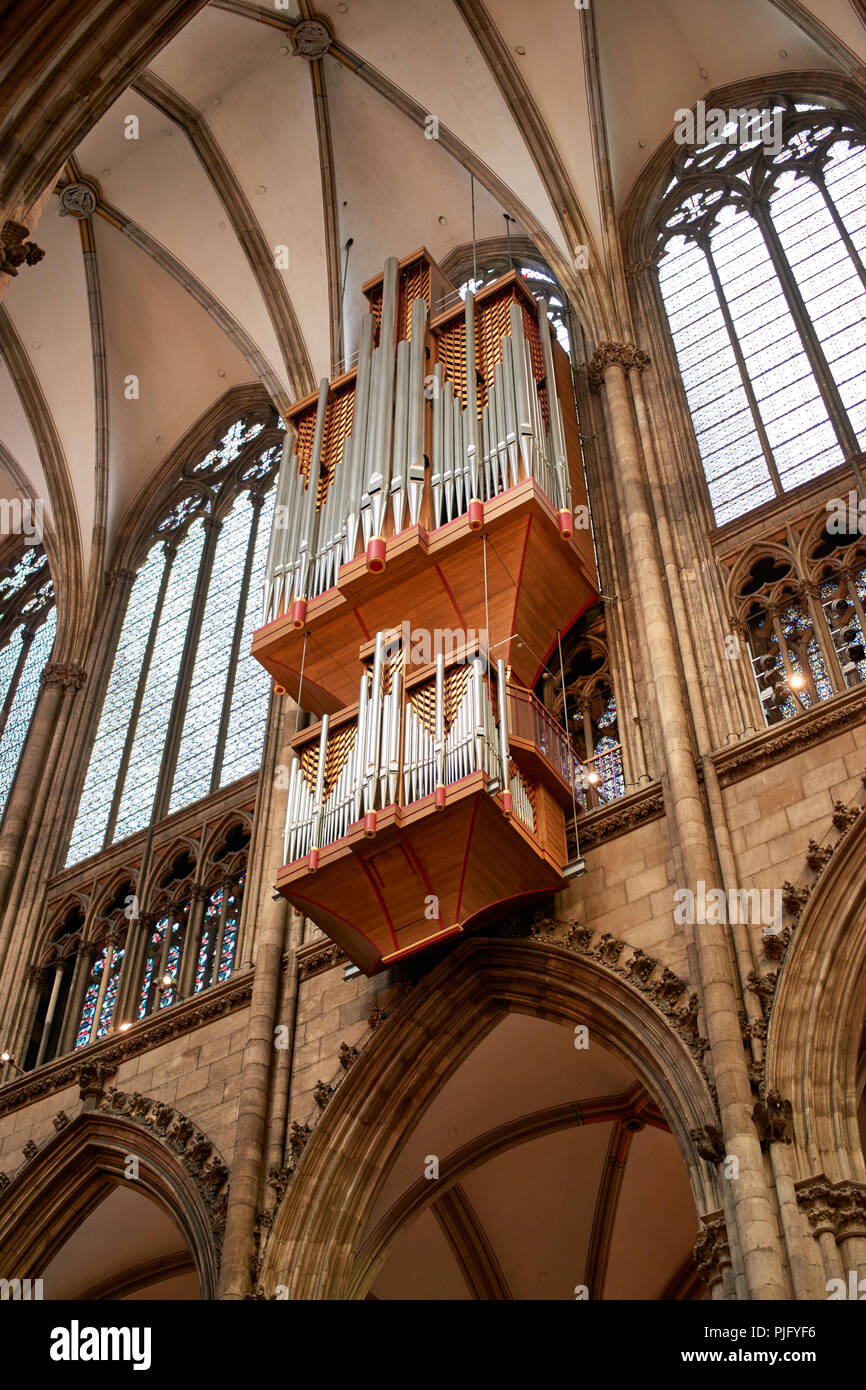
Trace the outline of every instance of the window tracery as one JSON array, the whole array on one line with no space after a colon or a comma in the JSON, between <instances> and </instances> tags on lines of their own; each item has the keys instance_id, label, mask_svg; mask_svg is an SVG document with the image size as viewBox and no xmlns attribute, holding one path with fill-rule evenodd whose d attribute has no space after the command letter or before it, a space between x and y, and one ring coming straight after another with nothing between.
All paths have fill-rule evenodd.
<instances>
[{"instance_id":1,"label":"window tracery","mask_svg":"<svg viewBox=\"0 0 866 1390\"><path fill-rule=\"evenodd\" d=\"M751 548L735 564L730 583L735 630L744 638L765 723L778 723L861 683L866 677L866 611L866 538L857 532L833 534L825 508L802 524L799 535L772 539Z\"/></svg>"},{"instance_id":2,"label":"window tracery","mask_svg":"<svg viewBox=\"0 0 866 1390\"><path fill-rule=\"evenodd\" d=\"M252 812L230 814L222 829L168 846L161 854L141 904L136 895L133 876L115 871L88 896L62 900L30 980L36 986L25 1066L31 1068L67 1051L78 1050L120 1028L126 1029L229 979L235 967L244 894Z\"/></svg>"},{"instance_id":3,"label":"window tracery","mask_svg":"<svg viewBox=\"0 0 866 1390\"><path fill-rule=\"evenodd\" d=\"M777 149L754 138L733 147L724 140L696 148L681 148L659 212L657 254L660 286L716 521L721 525L840 464L856 460L866 443L866 135L859 123L841 111L776 97L768 105L781 114L781 144Z\"/></svg>"},{"instance_id":4,"label":"window tracery","mask_svg":"<svg viewBox=\"0 0 866 1390\"><path fill-rule=\"evenodd\" d=\"M255 416L237 420L205 457L180 473L174 493L155 522L150 545L140 564L131 589L67 854L69 866L253 771L259 764L270 684L250 654L251 634L257 620L274 496L273 486L281 449L281 436L275 425Z\"/></svg>"}]
</instances>

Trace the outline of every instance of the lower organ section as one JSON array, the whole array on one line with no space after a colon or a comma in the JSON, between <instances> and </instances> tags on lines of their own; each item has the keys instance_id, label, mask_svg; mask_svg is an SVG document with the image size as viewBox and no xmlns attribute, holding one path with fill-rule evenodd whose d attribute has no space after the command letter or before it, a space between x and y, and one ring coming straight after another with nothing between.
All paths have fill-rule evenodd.
<instances>
[{"instance_id":1,"label":"lower organ section","mask_svg":"<svg viewBox=\"0 0 866 1390\"><path fill-rule=\"evenodd\" d=\"M512 685L502 661L494 674L484 653L474 651L447 665L444 656L413 674L398 636L381 633L360 682L359 703L297 736L291 771L284 848L285 865L276 879L279 891L300 911L314 920L368 974L418 949L475 926L519 902L526 903L561 889L567 854L565 810L577 772L565 735L529 692ZM509 734L519 710L522 735L512 748Z\"/></svg>"}]
</instances>

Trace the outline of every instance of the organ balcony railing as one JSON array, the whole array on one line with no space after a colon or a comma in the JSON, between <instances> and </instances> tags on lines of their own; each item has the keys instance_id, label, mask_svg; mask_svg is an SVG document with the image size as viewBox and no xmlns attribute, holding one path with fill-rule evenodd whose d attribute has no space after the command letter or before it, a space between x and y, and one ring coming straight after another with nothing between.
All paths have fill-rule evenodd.
<instances>
[{"instance_id":1,"label":"organ balcony railing","mask_svg":"<svg viewBox=\"0 0 866 1390\"><path fill-rule=\"evenodd\" d=\"M301 911L312 918L369 974L405 955L481 923L510 904L529 902L561 889L568 855L564 822L573 809L581 768L564 731L531 693L515 684L501 659L493 670L483 650L470 650L451 663L440 652L433 663L413 671L399 634L380 633L359 682L358 703L296 735L290 772L283 867L276 886Z\"/></svg>"},{"instance_id":2,"label":"organ balcony railing","mask_svg":"<svg viewBox=\"0 0 866 1390\"><path fill-rule=\"evenodd\" d=\"M528 645L502 653L523 683L532 687L541 670L530 654L596 600L597 585L570 365L551 333L545 301L536 302L514 271L430 319L434 291L448 283L423 249L400 263L389 259L384 274L366 287L370 309L362 315L358 365L295 406L287 423L265 582L263 625L254 635L253 652L283 689L316 714L334 713L352 700L343 654L365 633L386 629L398 621L433 630L450 613L465 630L523 633Z\"/></svg>"}]
</instances>

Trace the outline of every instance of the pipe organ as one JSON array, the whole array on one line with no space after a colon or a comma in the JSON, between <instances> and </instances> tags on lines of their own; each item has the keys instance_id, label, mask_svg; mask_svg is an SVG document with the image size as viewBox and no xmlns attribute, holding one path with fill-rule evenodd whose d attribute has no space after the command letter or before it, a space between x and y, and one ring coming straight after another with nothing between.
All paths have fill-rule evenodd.
<instances>
[{"instance_id":1,"label":"pipe organ","mask_svg":"<svg viewBox=\"0 0 866 1390\"><path fill-rule=\"evenodd\" d=\"M295 738L279 889L368 972L483 921L508 906L561 889L567 856L565 826L579 769L568 737L530 693L561 633L598 597L590 530L573 519L588 516L569 361L551 334L546 305L534 299L515 271L461 299L423 248L400 262L393 258L363 289L370 310L362 315L356 364L292 408L287 424L266 573L263 621L252 650L276 682L320 721ZM432 650L420 662L414 637L427 635Z\"/></svg>"}]
</instances>

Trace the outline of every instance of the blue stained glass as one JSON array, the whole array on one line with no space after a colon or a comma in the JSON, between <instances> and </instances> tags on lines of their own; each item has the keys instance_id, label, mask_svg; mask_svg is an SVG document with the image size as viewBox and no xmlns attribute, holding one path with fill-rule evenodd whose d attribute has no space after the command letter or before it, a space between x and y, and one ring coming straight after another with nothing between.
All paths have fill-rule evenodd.
<instances>
[{"instance_id":1,"label":"blue stained glass","mask_svg":"<svg viewBox=\"0 0 866 1390\"><path fill-rule=\"evenodd\" d=\"M260 621L262 592L276 488L271 488L262 506L257 535L247 603L229 719L226 746L219 786L224 786L258 769L261 760L271 681L251 653L252 635Z\"/></svg>"},{"instance_id":2,"label":"blue stained glass","mask_svg":"<svg viewBox=\"0 0 866 1390\"><path fill-rule=\"evenodd\" d=\"M0 739L0 812L5 807L39 693L41 673L49 658L54 641L56 625L56 612L54 608L36 632L17 685L6 724Z\"/></svg>"},{"instance_id":3,"label":"blue stained glass","mask_svg":"<svg viewBox=\"0 0 866 1390\"><path fill-rule=\"evenodd\" d=\"M201 942L198 956L194 992L200 992L209 984L212 970L208 968L211 945L214 935L218 929L218 922L223 899L223 888L218 888L211 896L206 910Z\"/></svg>"},{"instance_id":4,"label":"blue stained glass","mask_svg":"<svg viewBox=\"0 0 866 1390\"><path fill-rule=\"evenodd\" d=\"M260 423L248 426L242 420L234 423L223 438L219 447L211 451L204 459L194 466L192 472L197 473L207 470L218 470L236 458L243 446L262 432L264 425Z\"/></svg>"},{"instance_id":5,"label":"blue stained glass","mask_svg":"<svg viewBox=\"0 0 866 1390\"><path fill-rule=\"evenodd\" d=\"M75 1043L75 1049L85 1046L90 1041L101 982L110 947L106 945L94 962L86 992L78 1031ZM100 1013L99 1023L96 1032L96 1038L105 1036L110 1027L112 1014L117 994L124 949L114 950L109 979Z\"/></svg>"},{"instance_id":6,"label":"blue stained glass","mask_svg":"<svg viewBox=\"0 0 866 1390\"><path fill-rule=\"evenodd\" d=\"M172 942L169 948L165 972L166 975L170 976L176 981L179 967L181 948L180 940ZM159 1004L160 1009L167 1008L174 1002L176 994L176 988L163 988ZM172 935L180 929L179 924L175 923L172 929Z\"/></svg>"},{"instance_id":7,"label":"blue stained glass","mask_svg":"<svg viewBox=\"0 0 866 1390\"><path fill-rule=\"evenodd\" d=\"M76 1049L85 1045L89 1042L96 1005L100 981L92 979L87 988L80 1025L75 1044ZM102 962L100 962L100 973L101 975Z\"/></svg>"},{"instance_id":8,"label":"blue stained glass","mask_svg":"<svg viewBox=\"0 0 866 1390\"><path fill-rule=\"evenodd\" d=\"M109 1030L117 994L124 951L120 949L114 952L109 982L107 986L96 1036L102 1038Z\"/></svg>"},{"instance_id":9,"label":"blue stained glass","mask_svg":"<svg viewBox=\"0 0 866 1390\"><path fill-rule=\"evenodd\" d=\"M228 899L225 928L217 978L217 983L229 978L232 972L245 877L241 875L237 888L230 894Z\"/></svg>"},{"instance_id":10,"label":"blue stained glass","mask_svg":"<svg viewBox=\"0 0 866 1390\"><path fill-rule=\"evenodd\" d=\"M144 829L152 815L168 730L185 649L205 534L202 518L189 515L205 504L199 492L184 495L161 525L163 537L186 520L190 527L178 547L167 581L158 629L152 633L155 608L166 563L161 543L154 546L133 585L65 862L72 864L103 849L114 804L118 808L112 836L117 841ZM168 807L170 813L210 793L219 724L227 687L231 647L254 509L247 493L243 491L222 523L192 671L178 759ZM252 633L257 624L275 492L272 486L261 510L230 707L220 787L259 768L271 682L250 653ZM218 446L191 470L219 475L264 428L262 423L234 422ZM281 444L272 444L261 450L243 474L247 481L264 477L277 463ZM126 765L123 760L148 642L154 643ZM209 498L223 486L223 476L207 478ZM0 702L5 668L0 655ZM117 782L125 764L123 785Z\"/></svg>"},{"instance_id":11,"label":"blue stained glass","mask_svg":"<svg viewBox=\"0 0 866 1390\"><path fill-rule=\"evenodd\" d=\"M44 552L34 549L25 551L13 568L12 572L0 578L0 604L26 586L27 582L36 572L47 564L47 558Z\"/></svg>"},{"instance_id":12,"label":"blue stained glass","mask_svg":"<svg viewBox=\"0 0 866 1390\"><path fill-rule=\"evenodd\" d=\"M154 972L158 967L162 951L162 946L168 925L168 917L164 916L155 925L152 931L148 947L144 976L139 1000L138 1017L143 1019L149 1011L153 992L156 986Z\"/></svg>"},{"instance_id":13,"label":"blue stained glass","mask_svg":"<svg viewBox=\"0 0 866 1390\"><path fill-rule=\"evenodd\" d=\"M189 698L169 811L174 811L209 793L216 745L229 666L234 629L249 541L252 507L247 496L241 495L224 521L216 547L213 570L190 687Z\"/></svg>"},{"instance_id":14,"label":"blue stained glass","mask_svg":"<svg viewBox=\"0 0 866 1390\"><path fill-rule=\"evenodd\" d=\"M151 550L133 585L102 710L98 731L92 752L66 862L72 864L102 848L132 709L165 563L162 545L155 545Z\"/></svg>"},{"instance_id":15,"label":"blue stained glass","mask_svg":"<svg viewBox=\"0 0 866 1390\"><path fill-rule=\"evenodd\" d=\"M5 701L13 674L18 661L23 641L23 626L15 629L9 641L0 654L0 706Z\"/></svg>"},{"instance_id":16,"label":"blue stained glass","mask_svg":"<svg viewBox=\"0 0 866 1390\"><path fill-rule=\"evenodd\" d=\"M120 801L115 838L121 839L145 827L151 814L181 661L186 643L187 629L204 541L204 529L201 521L195 521L178 549L169 580L122 796Z\"/></svg>"}]
</instances>

